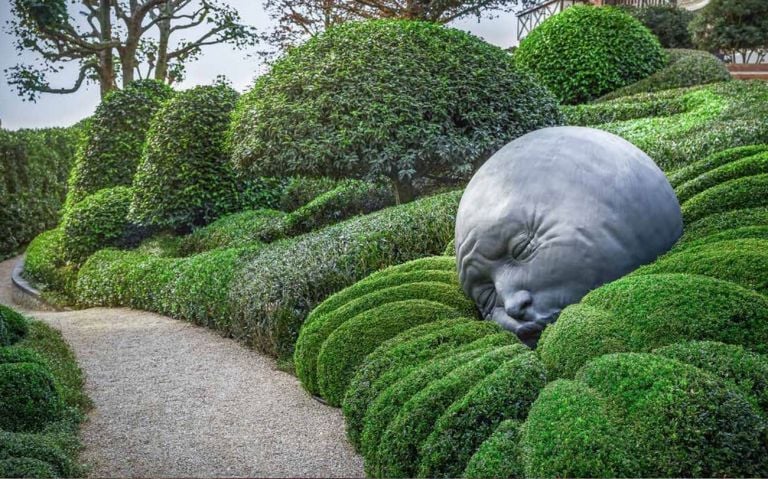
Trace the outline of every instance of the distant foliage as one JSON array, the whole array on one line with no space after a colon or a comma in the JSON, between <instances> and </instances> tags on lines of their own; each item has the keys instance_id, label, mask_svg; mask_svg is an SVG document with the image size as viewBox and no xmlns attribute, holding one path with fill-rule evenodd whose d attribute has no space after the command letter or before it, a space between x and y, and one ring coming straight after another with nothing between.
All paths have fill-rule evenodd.
<instances>
[{"instance_id":1,"label":"distant foliage","mask_svg":"<svg viewBox=\"0 0 768 479\"><path fill-rule=\"evenodd\" d=\"M146 134L152 116L162 103L171 96L172 90L164 84L153 80L141 80L133 83L124 89L109 93L97 108L95 114L88 120L84 140L80 146L69 181L69 189L66 203L69 208L90 194L107 187L131 185L138 164L140 160Z\"/></svg>"},{"instance_id":2,"label":"distant foliage","mask_svg":"<svg viewBox=\"0 0 768 479\"><path fill-rule=\"evenodd\" d=\"M520 67L531 72L564 103L571 104L583 103L647 77L662 68L666 61L665 55L657 38L640 22L621 10L609 7L575 6L549 18L531 32L521 43L514 55L515 62Z\"/></svg>"},{"instance_id":3,"label":"distant foliage","mask_svg":"<svg viewBox=\"0 0 768 479\"><path fill-rule=\"evenodd\" d=\"M222 215L249 206L248 189L258 185L251 185L234 172L224 148L224 135L228 127L229 118L239 95L225 83L211 86L200 86L177 94L163 105L154 116L148 133L143 158L134 179L134 193L130 215L131 221L142 225L182 230L206 224Z\"/></svg>"},{"instance_id":4,"label":"distant foliage","mask_svg":"<svg viewBox=\"0 0 768 479\"><path fill-rule=\"evenodd\" d=\"M657 5L634 9L633 7L627 11L650 29L653 34L657 36L661 44L664 48L687 49L693 48L692 38L688 28L690 23L694 17L694 13L674 5Z\"/></svg>"},{"instance_id":5,"label":"distant foliage","mask_svg":"<svg viewBox=\"0 0 768 479\"><path fill-rule=\"evenodd\" d=\"M382 20L346 23L316 36L275 63L270 73L258 78L253 89L242 97L234 115L230 139L235 163L257 175L278 176L291 175L349 177L374 180L384 175L396 186L400 203L409 201L414 197L413 181L426 176L447 179L468 177L478 165L505 143L534 129L560 124L561 118L554 98L527 75L519 73L508 53L456 29L417 21Z\"/></svg>"},{"instance_id":6,"label":"distant foliage","mask_svg":"<svg viewBox=\"0 0 768 479\"><path fill-rule=\"evenodd\" d=\"M36 235L56 225L60 219L59 212L66 196L68 175L73 163L80 129L80 124L72 127L14 131L0 130L0 260L15 253Z\"/></svg>"},{"instance_id":7,"label":"distant foliage","mask_svg":"<svg viewBox=\"0 0 768 479\"><path fill-rule=\"evenodd\" d=\"M731 61L739 61L738 56L742 57L740 61L747 63L752 62L759 62L765 59L768 54L768 3L764 0L711 0L696 17L690 26L694 41L698 48L715 52L721 52L729 57Z\"/></svg>"}]
</instances>

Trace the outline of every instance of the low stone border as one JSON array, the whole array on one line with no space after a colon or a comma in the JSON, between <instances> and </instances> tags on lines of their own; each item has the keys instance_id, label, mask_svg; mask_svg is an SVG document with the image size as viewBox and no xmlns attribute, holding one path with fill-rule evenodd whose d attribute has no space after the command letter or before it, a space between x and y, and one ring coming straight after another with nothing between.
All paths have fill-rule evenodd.
<instances>
[{"instance_id":1,"label":"low stone border","mask_svg":"<svg viewBox=\"0 0 768 479\"><path fill-rule=\"evenodd\" d=\"M22 277L22 273L24 268L25 256L22 256L12 270L11 279L13 286L12 298L15 303L25 308L29 309L51 311L60 311L62 310L46 302L42 297L40 291L33 287L27 280Z\"/></svg>"}]
</instances>

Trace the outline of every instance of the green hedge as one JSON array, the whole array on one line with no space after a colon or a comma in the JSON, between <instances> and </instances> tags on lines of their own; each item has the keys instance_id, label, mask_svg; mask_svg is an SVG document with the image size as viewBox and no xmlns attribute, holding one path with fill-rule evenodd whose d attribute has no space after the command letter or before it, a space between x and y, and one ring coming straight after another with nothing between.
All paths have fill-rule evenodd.
<instances>
[{"instance_id":1,"label":"green hedge","mask_svg":"<svg viewBox=\"0 0 768 479\"><path fill-rule=\"evenodd\" d=\"M2 477L75 477L81 472L73 460L73 456L69 454L58 444L54 435L21 433L15 433L0 431L0 465L0 471L3 471L2 467L7 467L9 472L20 472L29 471L33 473L29 475L20 475L10 474ZM53 471L53 475L49 476L43 474L49 471Z\"/></svg>"},{"instance_id":2,"label":"green hedge","mask_svg":"<svg viewBox=\"0 0 768 479\"><path fill-rule=\"evenodd\" d=\"M706 172L696 178L686 182L675 188L676 195L681 203L704 191L709 188L716 186L727 181L745 177L768 173L768 152L764 152L756 155L737 160Z\"/></svg>"},{"instance_id":3,"label":"green hedge","mask_svg":"<svg viewBox=\"0 0 768 479\"><path fill-rule=\"evenodd\" d=\"M666 62L666 56L657 38L640 22L623 11L613 8L593 8L589 6L575 6L549 18L536 27L520 44L514 55L515 63L520 67L531 72L565 104L583 103L647 77L662 68Z\"/></svg>"},{"instance_id":4,"label":"green hedge","mask_svg":"<svg viewBox=\"0 0 768 479\"><path fill-rule=\"evenodd\" d=\"M483 356L453 370L449 373L431 382L405 402L387 427L380 440L378 453L379 469L377 477L414 477L417 472L420 459L419 447L427 438L434 428L436 422L446 409L457 400L461 398L476 384L510 360L524 351L524 346L512 345L489 352Z\"/></svg>"},{"instance_id":5,"label":"green hedge","mask_svg":"<svg viewBox=\"0 0 768 479\"><path fill-rule=\"evenodd\" d=\"M186 256L218 248L227 248L271 242L284 236L283 227L285 213L276 210L266 209L260 209L240 212L225 216L204 227L196 229L189 235L182 237L179 254Z\"/></svg>"},{"instance_id":6,"label":"green hedge","mask_svg":"<svg viewBox=\"0 0 768 479\"><path fill-rule=\"evenodd\" d=\"M297 375L306 389L311 393L318 394L317 379L317 358L324 343L335 330L350 319L369 310L388 303L412 299L421 299L439 302L454 307L468 317L474 316L474 305L460 290L457 282L451 282L455 277L442 271L425 270L416 274L398 273L399 267L389 268L391 272L389 285L378 279L360 281L349 288L359 292L367 288L369 284L374 283L381 286L376 290L352 299L352 292L340 292L351 299L345 304L322 315L311 313L301 330L295 346L294 359Z\"/></svg>"},{"instance_id":7,"label":"green hedge","mask_svg":"<svg viewBox=\"0 0 768 479\"><path fill-rule=\"evenodd\" d=\"M286 181L279 195L278 206L281 211L291 212L307 204L322 194L334 189L338 185L337 181L330 178L320 177L315 178L299 177L292 177Z\"/></svg>"},{"instance_id":8,"label":"green hedge","mask_svg":"<svg viewBox=\"0 0 768 479\"><path fill-rule=\"evenodd\" d=\"M0 338L5 338L0 340L0 347L15 343L24 337L28 331L28 321L20 314L12 309L0 304L0 327L4 333L0 333Z\"/></svg>"},{"instance_id":9,"label":"green hedge","mask_svg":"<svg viewBox=\"0 0 768 479\"><path fill-rule=\"evenodd\" d=\"M768 356L751 352L741 346L708 341L694 341L674 344L654 350L653 353L677 360L694 366L710 373L721 379L729 381L736 385L742 393L765 413L768 413Z\"/></svg>"},{"instance_id":10,"label":"green hedge","mask_svg":"<svg viewBox=\"0 0 768 479\"><path fill-rule=\"evenodd\" d=\"M409 400L432 383L445 377L458 368L462 368L487 355L497 358L500 352L512 349L521 354L528 349L515 340L511 340L505 345L500 345L489 336L472 343L473 346L461 353L439 357L410 371L406 371L403 377L389 385L370 405L366 414L361 439L361 452L365 460L365 469L369 476L381 476L381 461L386 460L382 455L381 441L389 425L398 415ZM504 332L504 338L512 338L510 334Z\"/></svg>"},{"instance_id":11,"label":"green hedge","mask_svg":"<svg viewBox=\"0 0 768 479\"><path fill-rule=\"evenodd\" d=\"M77 271L75 266L66 264L63 248L63 233L60 227L40 234L31 241L26 249L24 267L22 273L23 277L32 282L42 293L45 299L55 303L60 300L66 303L72 304L76 301L75 290L77 279Z\"/></svg>"},{"instance_id":12,"label":"green hedge","mask_svg":"<svg viewBox=\"0 0 768 479\"><path fill-rule=\"evenodd\" d=\"M692 180L710 171L733 162L762 153L768 152L768 145L748 145L720 151L688 165L675 171L668 176L671 185L676 188L687 182Z\"/></svg>"},{"instance_id":13,"label":"green hedge","mask_svg":"<svg viewBox=\"0 0 768 479\"><path fill-rule=\"evenodd\" d=\"M350 442L359 449L361 444L361 435L368 407L388 386L405 376L415 368L439 356L459 354L468 349L475 348L480 344L486 345L495 344L501 345L512 343L498 333L502 331L495 323L484 321L452 319L430 323L410 329L383 343L367 356L356 372L349 385L343 403L343 412L346 420L347 432Z\"/></svg>"},{"instance_id":14,"label":"green hedge","mask_svg":"<svg viewBox=\"0 0 768 479\"><path fill-rule=\"evenodd\" d=\"M207 224L225 214L248 208L268 206L257 201L259 182L252 184L234 172L224 145L231 112L237 103L238 93L225 83L210 86L199 86L176 94L159 108L152 120L146 136L146 146L133 181L134 191L130 215L132 222L142 225L184 230Z\"/></svg>"},{"instance_id":15,"label":"green hedge","mask_svg":"<svg viewBox=\"0 0 768 479\"><path fill-rule=\"evenodd\" d=\"M660 70L645 78L600 97L598 101L604 101L633 95L694 86L726 81L732 78L724 63L710 53L698 50L678 49L667 50L669 59L668 64Z\"/></svg>"},{"instance_id":16,"label":"green hedge","mask_svg":"<svg viewBox=\"0 0 768 479\"><path fill-rule=\"evenodd\" d=\"M593 291L583 298L581 304L570 306L563 311L554 326L546 328L539 343L537 352L553 377L572 377L580 367L592 358L615 352L645 352L680 341L709 340L740 344L760 352L766 351L768 302L764 296L732 283L702 276L683 274L651 274L628 276Z\"/></svg>"},{"instance_id":17,"label":"green hedge","mask_svg":"<svg viewBox=\"0 0 768 479\"><path fill-rule=\"evenodd\" d=\"M730 242L736 240L745 240L749 239L768 240L768 224L762 223L766 226L752 226L730 229L722 232L709 235L694 241L679 242L676 246L674 250L676 252L709 244L719 242Z\"/></svg>"},{"instance_id":18,"label":"green hedge","mask_svg":"<svg viewBox=\"0 0 768 479\"><path fill-rule=\"evenodd\" d=\"M768 240L754 239L738 239L730 241L721 241L691 246L680 251L666 255L650 265L642 267L632 274L637 275L667 273L682 273L702 275L732 282L762 294L768 294Z\"/></svg>"},{"instance_id":19,"label":"green hedge","mask_svg":"<svg viewBox=\"0 0 768 479\"><path fill-rule=\"evenodd\" d=\"M80 130L79 125L68 128L58 128L10 131L0 130L0 259L4 259L14 254L38 234L55 226L59 220L59 211L65 199L67 188L67 179L73 161Z\"/></svg>"},{"instance_id":20,"label":"green hedge","mask_svg":"<svg viewBox=\"0 0 768 479\"><path fill-rule=\"evenodd\" d=\"M164 101L171 97L173 91L163 83L152 80L141 80L132 83L123 89L110 92L101 102L87 124L83 139L77 153L74 166L71 172L66 202L67 207L73 206L87 196L105 188L117 186L130 186L141 157L146 135L152 116Z\"/></svg>"},{"instance_id":21,"label":"green hedge","mask_svg":"<svg viewBox=\"0 0 768 479\"><path fill-rule=\"evenodd\" d=\"M460 30L426 22L396 19L341 23L291 50L255 81L253 88L242 97L235 112L230 135L234 162L256 175L283 176L287 174L376 180L383 176L392 181L403 195L401 202L411 201L415 181L426 176L434 178L467 178L476 166L506 143L530 131L562 122L555 98L528 75L519 72L508 53Z\"/></svg>"},{"instance_id":22,"label":"green hedge","mask_svg":"<svg viewBox=\"0 0 768 479\"><path fill-rule=\"evenodd\" d=\"M694 222L712 214L722 213L731 210L768 206L768 174L762 174L727 181L704 191L693 197L681 205L684 221L688 223Z\"/></svg>"},{"instance_id":23,"label":"green hedge","mask_svg":"<svg viewBox=\"0 0 768 479\"><path fill-rule=\"evenodd\" d=\"M470 479L500 479L524 477L524 470L519 455L518 443L521 425L520 421L508 419L500 423L491 436L483 442L471 458L465 470L461 476Z\"/></svg>"},{"instance_id":24,"label":"green hedge","mask_svg":"<svg viewBox=\"0 0 768 479\"><path fill-rule=\"evenodd\" d=\"M51 464L40 460L25 457L23 458L13 458L0 460L0 476L5 477L43 478L54 478L59 476Z\"/></svg>"},{"instance_id":25,"label":"green hedge","mask_svg":"<svg viewBox=\"0 0 768 479\"><path fill-rule=\"evenodd\" d=\"M765 476L768 465L765 441L766 421L734 386L696 368L671 359L649 354L626 353L601 356L585 366L577 376L577 381L556 381L548 386L533 405L521 434L521 448L527 477L675 477Z\"/></svg>"},{"instance_id":26,"label":"green hedge","mask_svg":"<svg viewBox=\"0 0 768 479\"><path fill-rule=\"evenodd\" d=\"M731 81L685 89L678 89L626 97L596 104L575 106L564 109L569 124L600 128L623 137L643 150L665 171L669 172L697 161L717 152L734 147L768 143L768 124L763 120L768 114L768 84L761 81Z\"/></svg>"},{"instance_id":27,"label":"green hedge","mask_svg":"<svg viewBox=\"0 0 768 479\"><path fill-rule=\"evenodd\" d=\"M733 210L711 215L686 225L683 237L679 240L678 245L684 245L711 236L718 233L741 228L748 227L760 226L768 224L768 207L760 207L756 208L750 208Z\"/></svg>"},{"instance_id":28,"label":"green hedge","mask_svg":"<svg viewBox=\"0 0 768 479\"><path fill-rule=\"evenodd\" d=\"M32 363L6 363L0 365L0 429L17 432L38 432L48 423L61 419L62 409L61 399L56 388L53 376L43 365Z\"/></svg>"},{"instance_id":29,"label":"green hedge","mask_svg":"<svg viewBox=\"0 0 768 479\"><path fill-rule=\"evenodd\" d=\"M92 254L102 248L126 243L128 239L130 222L127 218L132 196L131 188L119 186L101 190L87 197L67 210L61 223L62 239L62 249L65 259L76 264L81 264Z\"/></svg>"},{"instance_id":30,"label":"green hedge","mask_svg":"<svg viewBox=\"0 0 768 479\"><path fill-rule=\"evenodd\" d=\"M453 233L455 215L460 195L458 191L428 198L343 222L293 239L274 243L247 259L232 281L233 322L237 325L234 335L264 352L284 358L291 358L300 327L309 311L329 295L384 267L439 253Z\"/></svg>"},{"instance_id":31,"label":"green hedge","mask_svg":"<svg viewBox=\"0 0 768 479\"><path fill-rule=\"evenodd\" d=\"M467 466L473 454L485 440L489 438L500 423L509 419L524 420L530 407L547 381L544 367L532 351L519 355L501 366L493 373L478 383L462 398L451 405L440 417L434 425L434 429L419 447L420 460L418 472L418 477L442 477L446 478L459 477Z\"/></svg>"},{"instance_id":32,"label":"green hedge","mask_svg":"<svg viewBox=\"0 0 768 479\"><path fill-rule=\"evenodd\" d=\"M340 406L352 377L367 355L374 351L381 343L413 327L427 323L446 319L463 317L466 312L455 307L455 301L450 295L458 296L454 289L437 283L431 284L417 284L413 285L417 291L414 295L404 296L414 298L420 296L418 289L437 291L444 288L444 293L436 295L440 302L426 299L408 299L385 303L362 312L337 326L323 343L317 358L317 383L322 395L330 405ZM466 299L462 298L464 302L463 306L467 305ZM426 291L423 297L428 298Z\"/></svg>"}]
</instances>

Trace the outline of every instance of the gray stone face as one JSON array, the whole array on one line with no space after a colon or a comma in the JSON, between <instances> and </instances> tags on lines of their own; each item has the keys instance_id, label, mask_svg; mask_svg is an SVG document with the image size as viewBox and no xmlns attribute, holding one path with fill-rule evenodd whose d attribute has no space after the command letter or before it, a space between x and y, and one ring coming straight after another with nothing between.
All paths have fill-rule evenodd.
<instances>
[{"instance_id":1,"label":"gray stone face","mask_svg":"<svg viewBox=\"0 0 768 479\"><path fill-rule=\"evenodd\" d=\"M600 130L578 127L545 128L525 135L508 144L489 159L471 179L462 197L457 216L455 238L460 281L463 289L475 302L484 317L515 333L529 346L534 347L544 327L555 320L563 308L578 301L592 289L622 276L669 250L682 234L682 218L679 203L664 174L646 154L622 138Z\"/></svg>"}]
</instances>

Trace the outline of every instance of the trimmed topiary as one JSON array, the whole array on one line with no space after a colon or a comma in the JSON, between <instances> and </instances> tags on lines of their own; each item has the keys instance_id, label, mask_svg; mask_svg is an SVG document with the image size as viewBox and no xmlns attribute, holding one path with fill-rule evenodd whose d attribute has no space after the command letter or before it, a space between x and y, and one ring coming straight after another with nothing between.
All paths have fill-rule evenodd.
<instances>
[{"instance_id":1,"label":"trimmed topiary","mask_svg":"<svg viewBox=\"0 0 768 479\"><path fill-rule=\"evenodd\" d=\"M121 244L126 241L129 233L128 229L130 224L127 218L132 195L132 191L129 187L120 186L101 190L89 196L66 211L61 225L62 233L62 250L66 259L76 264L81 264L92 254L102 248Z\"/></svg>"},{"instance_id":2,"label":"trimmed topiary","mask_svg":"<svg viewBox=\"0 0 768 479\"><path fill-rule=\"evenodd\" d=\"M379 290L360 297L321 317L315 317L303 326L295 347L294 359L297 375L306 389L315 395L319 391L317 377L317 364L321 349L330 336L349 320L386 304L410 300L421 300L439 303L452 308L464 316L473 318L475 311L474 303L465 296L456 284L448 285L443 282L420 282L408 283ZM406 317L401 320L406 324Z\"/></svg>"},{"instance_id":3,"label":"trimmed topiary","mask_svg":"<svg viewBox=\"0 0 768 479\"><path fill-rule=\"evenodd\" d=\"M460 30L426 22L390 19L343 23L311 39L276 62L269 73L258 78L252 90L242 97L234 115L231 133L233 161L257 175L323 175L374 180L384 175L394 184L400 204L414 199L414 181L425 176L467 178L476 166L509 141L535 129L559 124L562 120L554 97L525 74L519 73L508 53Z\"/></svg>"},{"instance_id":4,"label":"trimmed topiary","mask_svg":"<svg viewBox=\"0 0 768 479\"><path fill-rule=\"evenodd\" d=\"M130 218L136 224L183 230L207 224L225 214L256 206L251 204L248 198L249 185L234 172L224 147L225 133L228 127L230 115L238 99L238 93L225 83L209 86L200 86L178 93L162 105L154 116L146 137L146 146L134 179Z\"/></svg>"},{"instance_id":5,"label":"trimmed topiary","mask_svg":"<svg viewBox=\"0 0 768 479\"><path fill-rule=\"evenodd\" d=\"M0 324L2 324L5 330L6 340L5 345L12 344L22 339L28 332L28 320L23 316L14 310L3 305L0 305ZM0 340L0 346L4 345L3 344L2 340Z\"/></svg>"},{"instance_id":6,"label":"trimmed topiary","mask_svg":"<svg viewBox=\"0 0 768 479\"><path fill-rule=\"evenodd\" d=\"M452 240L447 244L445 249L443 253L446 256L455 256L456 253L455 248L455 240L456 239Z\"/></svg>"},{"instance_id":7,"label":"trimmed topiary","mask_svg":"<svg viewBox=\"0 0 768 479\"><path fill-rule=\"evenodd\" d=\"M702 275L733 282L745 288L751 289L763 294L768 294L768 240L756 239L739 239L728 241L721 241L692 246L665 256L653 263L636 270L633 274L637 275L667 273L684 273Z\"/></svg>"},{"instance_id":8,"label":"trimmed topiary","mask_svg":"<svg viewBox=\"0 0 768 479\"><path fill-rule=\"evenodd\" d=\"M379 476L381 464L381 440L389 425L397 416L407 402L431 383L445 377L457 368L461 368L494 351L493 359L497 357L499 351L505 351L511 347L516 349L519 354L528 349L517 341L510 339L513 335L503 332L501 337L507 339L506 344L498 345L499 335L494 335L472 342L463 352L439 357L427 363L405 371L403 377L386 387L370 405L366 412L363 431L361 437L361 452L365 460L366 473L370 476Z\"/></svg>"},{"instance_id":9,"label":"trimmed topiary","mask_svg":"<svg viewBox=\"0 0 768 479\"><path fill-rule=\"evenodd\" d=\"M368 407L383 390L397 380L404 377L406 373L434 358L446 354L459 354L468 347L478 347L474 342L502 331L494 322L454 319L429 323L410 329L383 343L366 357L349 384L343 403L343 411L346 421L348 438L355 447L359 448L365 415Z\"/></svg>"},{"instance_id":10,"label":"trimmed topiary","mask_svg":"<svg viewBox=\"0 0 768 479\"><path fill-rule=\"evenodd\" d=\"M514 420L506 420L501 422L490 437L484 441L471 458L464 472L461 477L472 479L502 479L524 477L524 470L519 455L518 443L521 425L520 421Z\"/></svg>"},{"instance_id":11,"label":"trimmed topiary","mask_svg":"<svg viewBox=\"0 0 768 479\"><path fill-rule=\"evenodd\" d=\"M678 244L673 250L673 252L679 252L690 248L694 248L708 244L723 242L731 242L735 240L747 240L751 239L762 240L768 240L768 221L762 226L749 226L727 230L720 233L712 234L697 240Z\"/></svg>"},{"instance_id":12,"label":"trimmed topiary","mask_svg":"<svg viewBox=\"0 0 768 479\"><path fill-rule=\"evenodd\" d=\"M280 211L267 209L259 209L240 212L225 216L204 227L196 229L192 233L181 240L180 253L185 256L203 252L218 248L227 248L271 242L284 236L284 221L285 213Z\"/></svg>"},{"instance_id":13,"label":"trimmed topiary","mask_svg":"<svg viewBox=\"0 0 768 479\"><path fill-rule=\"evenodd\" d=\"M768 206L768 173L730 180L708 189L691 198L681 205L684 221L690 223L710 215L736 209L760 207Z\"/></svg>"},{"instance_id":14,"label":"trimmed topiary","mask_svg":"<svg viewBox=\"0 0 768 479\"><path fill-rule=\"evenodd\" d=\"M25 253L23 276L30 281L45 294L47 300L51 293L65 296L64 301L74 302L77 271L75 266L66 264L63 248L63 232L61 228L57 228L42 233L30 242Z\"/></svg>"},{"instance_id":15,"label":"trimmed topiary","mask_svg":"<svg viewBox=\"0 0 768 479\"><path fill-rule=\"evenodd\" d=\"M598 101L602 101L639 94L707 84L731 80L731 75L723 62L709 52L697 50L677 49L667 50L669 61L665 67L653 74L628 86L619 89L600 97Z\"/></svg>"},{"instance_id":16,"label":"trimmed topiary","mask_svg":"<svg viewBox=\"0 0 768 479\"><path fill-rule=\"evenodd\" d=\"M142 154L145 138L152 116L164 101L171 97L173 91L164 83L152 80L140 80L132 83L123 89L111 92L105 97L89 120L84 139L78 151L70 177L66 203L68 209L89 195L106 188L131 185Z\"/></svg>"},{"instance_id":17,"label":"trimmed topiary","mask_svg":"<svg viewBox=\"0 0 768 479\"><path fill-rule=\"evenodd\" d=\"M415 326L443 319L462 318L463 312L447 304L421 299L412 299L387 303L363 312L343 323L331 333L323 344L317 357L317 383L323 397L331 405L340 406L349 383L365 357L383 342Z\"/></svg>"},{"instance_id":18,"label":"trimmed topiary","mask_svg":"<svg viewBox=\"0 0 768 479\"><path fill-rule=\"evenodd\" d=\"M650 274L628 276L593 291L583 298L581 304L570 306L563 311L555 324L546 328L538 345L537 351L552 377L572 377L580 367L592 358L615 352L647 352L660 347L682 341L697 340L712 340L739 344L760 352L766 351L768 336L768 300L762 295L729 282L702 276L682 274Z\"/></svg>"},{"instance_id":19,"label":"trimmed topiary","mask_svg":"<svg viewBox=\"0 0 768 479\"><path fill-rule=\"evenodd\" d=\"M692 180L708 172L733 162L759 154L768 152L768 145L748 145L729 149L715 153L701 160L697 161L675 171L669 175L669 180L673 187L676 188L687 182Z\"/></svg>"},{"instance_id":20,"label":"trimmed topiary","mask_svg":"<svg viewBox=\"0 0 768 479\"><path fill-rule=\"evenodd\" d=\"M418 471L418 477L459 477L466 467L472 456L479 446L493 434L500 422L510 419L524 420L530 407L546 383L546 371L533 351L519 355L501 366L492 374L481 381L462 398L451 405L437 421L431 434L419 447L420 461Z\"/></svg>"},{"instance_id":21,"label":"trimmed topiary","mask_svg":"<svg viewBox=\"0 0 768 479\"><path fill-rule=\"evenodd\" d=\"M19 432L33 432L41 430L46 424L60 418L62 410L61 400L55 385L54 380L47 368L35 363L6 363L0 365L0 428L8 431Z\"/></svg>"},{"instance_id":22,"label":"trimmed topiary","mask_svg":"<svg viewBox=\"0 0 768 479\"><path fill-rule=\"evenodd\" d=\"M29 458L13 458L0 460L0 477L17 478L52 478L59 477L55 471L51 464L37 459Z\"/></svg>"},{"instance_id":23,"label":"trimmed topiary","mask_svg":"<svg viewBox=\"0 0 768 479\"><path fill-rule=\"evenodd\" d=\"M768 173L768 152L764 152L758 154L734 161L713 169L701 175L678 186L675 190L678 200L682 203L699 193L724 182L735 179L745 177Z\"/></svg>"},{"instance_id":24,"label":"trimmed topiary","mask_svg":"<svg viewBox=\"0 0 768 479\"><path fill-rule=\"evenodd\" d=\"M43 366L47 366L46 362L39 354L32 350L24 348L12 347L0 347L0 364L19 363L35 363Z\"/></svg>"},{"instance_id":25,"label":"trimmed topiary","mask_svg":"<svg viewBox=\"0 0 768 479\"><path fill-rule=\"evenodd\" d=\"M673 344L653 351L653 353L680 361L695 366L716 376L721 379L729 381L736 385L742 393L764 412L768 412L768 356L749 351L741 346L708 341L693 341Z\"/></svg>"},{"instance_id":26,"label":"trimmed topiary","mask_svg":"<svg viewBox=\"0 0 768 479\"><path fill-rule=\"evenodd\" d=\"M47 471L49 467L53 472L52 477L75 477L79 472L73 462L57 443L56 435L19 433L0 431L0 461L13 461L20 458L32 461L40 461L48 466L42 470ZM0 477L37 477L35 476L21 476L0 474ZM30 461L30 465L36 465Z\"/></svg>"},{"instance_id":27,"label":"trimmed topiary","mask_svg":"<svg viewBox=\"0 0 768 479\"><path fill-rule=\"evenodd\" d=\"M689 243L718 233L733 229L737 229L743 227L760 226L768 224L768 207L760 207L756 208L752 208L733 210L722 213L711 215L685 226L685 233L678 243L678 245Z\"/></svg>"},{"instance_id":28,"label":"trimmed topiary","mask_svg":"<svg viewBox=\"0 0 768 479\"><path fill-rule=\"evenodd\" d=\"M590 6L575 6L547 19L531 32L520 44L514 55L515 64L531 72L564 103L570 104L583 103L647 77L662 68L667 60L658 39L640 22L623 11L613 8L594 8Z\"/></svg>"},{"instance_id":29,"label":"trimmed topiary","mask_svg":"<svg viewBox=\"0 0 768 479\"><path fill-rule=\"evenodd\" d=\"M286 182L282 188L278 202L278 208L282 211L287 212L291 212L307 204L319 196L327 192L332 190L337 186L338 182L330 178L320 177L311 178L303 177L292 177Z\"/></svg>"}]
</instances>

